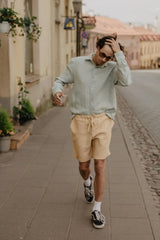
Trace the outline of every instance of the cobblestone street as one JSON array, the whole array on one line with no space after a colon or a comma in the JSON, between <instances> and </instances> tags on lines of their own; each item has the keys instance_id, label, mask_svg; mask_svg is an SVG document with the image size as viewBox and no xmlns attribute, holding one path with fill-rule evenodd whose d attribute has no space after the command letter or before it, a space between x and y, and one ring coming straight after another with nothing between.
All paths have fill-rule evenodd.
<instances>
[{"instance_id":1,"label":"cobblestone street","mask_svg":"<svg viewBox=\"0 0 160 240\"><path fill-rule=\"evenodd\" d=\"M144 172L145 176L146 179L148 183L157 209L157 213L159 214L159 219L160 217L160 149L156 144L145 127L143 125L136 116L134 112L132 110L128 105L125 99L120 95L118 91L117 90L118 107L124 123L126 127L128 130L129 136L135 151L139 155L141 162L141 166Z\"/></svg>"},{"instance_id":2,"label":"cobblestone street","mask_svg":"<svg viewBox=\"0 0 160 240\"><path fill-rule=\"evenodd\" d=\"M135 114L142 124L148 131L149 134L160 148L160 70L156 69L158 70L137 70L131 71L133 82L133 84L126 89L119 87L118 88L119 91L124 98L127 102L129 106L133 110Z\"/></svg>"}]
</instances>

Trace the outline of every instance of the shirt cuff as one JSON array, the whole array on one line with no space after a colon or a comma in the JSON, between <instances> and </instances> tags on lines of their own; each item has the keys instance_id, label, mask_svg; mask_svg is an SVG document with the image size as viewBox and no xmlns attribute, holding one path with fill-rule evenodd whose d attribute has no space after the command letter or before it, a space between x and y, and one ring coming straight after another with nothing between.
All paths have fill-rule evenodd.
<instances>
[{"instance_id":1,"label":"shirt cuff","mask_svg":"<svg viewBox=\"0 0 160 240\"><path fill-rule=\"evenodd\" d=\"M126 65L127 63L124 55L122 51L118 51L120 52L117 52L114 54L117 62L119 63L117 64L121 64L119 65L124 64Z\"/></svg>"}]
</instances>

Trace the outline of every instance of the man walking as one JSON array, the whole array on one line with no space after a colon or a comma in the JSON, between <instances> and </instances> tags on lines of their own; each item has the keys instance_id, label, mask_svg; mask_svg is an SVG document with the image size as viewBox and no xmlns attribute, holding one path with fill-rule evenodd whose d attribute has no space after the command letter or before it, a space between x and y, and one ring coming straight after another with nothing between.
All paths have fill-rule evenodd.
<instances>
[{"instance_id":1,"label":"man walking","mask_svg":"<svg viewBox=\"0 0 160 240\"><path fill-rule=\"evenodd\" d=\"M122 46L117 42L117 34L112 34L99 39L96 46L97 48L96 53L93 53L88 56L84 56L72 58L66 69L55 81L53 87L54 102L58 105L62 105L63 90L63 86L69 83L73 83L73 87L71 91L70 100L70 110L72 114L72 119L70 127L72 133L74 157L79 161L79 171L84 181L84 192L87 203L91 203L94 201L91 218L94 228L103 228L105 224L105 218L101 212L101 206L105 185L105 159L110 155L109 146L111 137L111 133L114 122L116 111L116 100L115 85L128 86L131 82L130 71L124 55ZM90 162L93 157L94 161L95 177L93 187L93 178L91 175L90 166Z\"/></svg>"}]
</instances>

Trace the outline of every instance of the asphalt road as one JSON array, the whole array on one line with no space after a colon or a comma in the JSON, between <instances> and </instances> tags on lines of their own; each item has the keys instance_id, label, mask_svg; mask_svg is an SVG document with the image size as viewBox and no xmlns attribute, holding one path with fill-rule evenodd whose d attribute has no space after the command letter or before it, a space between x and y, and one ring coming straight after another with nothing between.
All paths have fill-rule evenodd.
<instances>
[{"instance_id":1,"label":"asphalt road","mask_svg":"<svg viewBox=\"0 0 160 240\"><path fill-rule=\"evenodd\" d=\"M132 76L133 84L130 86L126 88L120 87L118 85L118 89L121 94L126 100L127 101L129 106L131 107L138 118L148 131L151 136L156 143L160 146L160 70L136 70L132 71Z\"/></svg>"}]
</instances>

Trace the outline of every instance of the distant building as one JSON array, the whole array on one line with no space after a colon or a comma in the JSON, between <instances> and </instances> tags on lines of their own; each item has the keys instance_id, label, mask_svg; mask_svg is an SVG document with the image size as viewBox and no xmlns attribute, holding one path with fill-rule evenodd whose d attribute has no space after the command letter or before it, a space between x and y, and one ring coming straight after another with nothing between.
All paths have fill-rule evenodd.
<instances>
[{"instance_id":1,"label":"distant building","mask_svg":"<svg viewBox=\"0 0 160 240\"><path fill-rule=\"evenodd\" d=\"M86 15L85 17L83 14L83 20L85 25L87 29L91 29L95 27L96 23L96 19L94 15L93 17Z\"/></svg>"},{"instance_id":2,"label":"distant building","mask_svg":"<svg viewBox=\"0 0 160 240\"><path fill-rule=\"evenodd\" d=\"M160 34L155 33L151 28L145 27L133 27L134 30L139 34L140 38L140 68L147 69L153 69L160 68Z\"/></svg>"},{"instance_id":3,"label":"distant building","mask_svg":"<svg viewBox=\"0 0 160 240\"><path fill-rule=\"evenodd\" d=\"M97 38L99 38L108 34L115 32L117 32L118 36L118 39L121 44L125 46L125 53L127 61L131 69L136 69L140 67L140 37L134 29L126 26L125 24L121 22L116 19L114 19L106 17L99 16L95 16L95 26L94 28L90 30L88 44L88 49L86 49L85 53L86 55L92 52L96 51L96 44ZM85 21L85 18L84 20L85 23L89 22L89 20ZM82 53L83 55L83 50Z\"/></svg>"}]
</instances>

